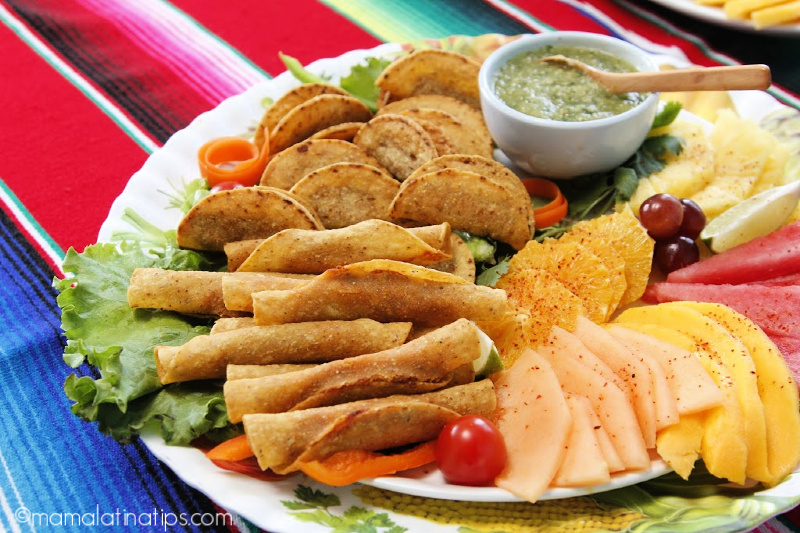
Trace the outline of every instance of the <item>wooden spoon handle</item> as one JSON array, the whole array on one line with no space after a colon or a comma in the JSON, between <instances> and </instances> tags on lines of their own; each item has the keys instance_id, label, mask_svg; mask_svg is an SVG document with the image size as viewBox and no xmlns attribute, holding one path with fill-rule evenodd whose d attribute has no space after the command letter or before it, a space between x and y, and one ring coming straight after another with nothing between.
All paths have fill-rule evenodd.
<instances>
[{"instance_id":1,"label":"wooden spoon handle","mask_svg":"<svg viewBox=\"0 0 800 533\"><path fill-rule=\"evenodd\" d=\"M652 72L630 73L620 74L606 73L602 75L608 79L606 84L611 91L616 93L629 92L658 92L720 90L765 90L771 85L771 76L769 67L765 65L740 65L742 66L693 68Z\"/></svg>"}]
</instances>

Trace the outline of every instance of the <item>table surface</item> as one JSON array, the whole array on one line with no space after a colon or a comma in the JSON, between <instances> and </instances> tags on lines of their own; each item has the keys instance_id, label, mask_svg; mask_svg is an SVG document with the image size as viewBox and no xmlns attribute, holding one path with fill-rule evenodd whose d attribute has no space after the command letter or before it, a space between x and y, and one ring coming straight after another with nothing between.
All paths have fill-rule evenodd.
<instances>
[{"instance_id":1,"label":"table surface","mask_svg":"<svg viewBox=\"0 0 800 533\"><path fill-rule=\"evenodd\" d=\"M64 379L73 371L62 360L64 345L52 281L68 248L80 251L96 241L100 225L131 175L175 132L187 126L194 117L252 85L285 71L277 52L283 51L304 63L387 42L409 42L458 35L507 34L561 30L591 31L626 38L647 49L700 65L764 63L772 68L774 85L769 92L787 106L800 108L800 34L782 35L744 31L704 22L647 1L577 0L407 0L370 2L366 0L217 1L203 0L0 0L0 265L5 283L0 291L0 376L0 531L34 530L13 513L24 506L34 512L93 512L97 508L202 513L219 511L205 496L185 485L138 441L122 446L68 413L70 404L63 392ZM764 531L800 531L800 514L795 509L764 524ZM220 530L250 528L246 522L238 521Z\"/></svg>"}]
</instances>

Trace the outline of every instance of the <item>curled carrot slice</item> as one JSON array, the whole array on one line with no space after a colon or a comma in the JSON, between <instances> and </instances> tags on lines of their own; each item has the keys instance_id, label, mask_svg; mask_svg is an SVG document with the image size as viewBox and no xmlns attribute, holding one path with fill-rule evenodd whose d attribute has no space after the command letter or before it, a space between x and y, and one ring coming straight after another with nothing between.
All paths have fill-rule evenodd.
<instances>
[{"instance_id":1,"label":"curled carrot slice","mask_svg":"<svg viewBox=\"0 0 800 533\"><path fill-rule=\"evenodd\" d=\"M435 461L435 441L429 441L401 453L387 455L365 450L349 450L338 452L321 461L307 461L299 464L300 470L310 477L320 482L333 486L342 486L351 484L363 479L393 474L397 472L418 467Z\"/></svg>"},{"instance_id":2,"label":"curled carrot slice","mask_svg":"<svg viewBox=\"0 0 800 533\"><path fill-rule=\"evenodd\" d=\"M202 146L198 152L198 161L201 174L208 182L211 187L226 181L233 181L248 186L256 185L259 181L269 159L268 149L261 150L255 145L247 140L236 137L221 137L208 142ZM221 166L227 164L233 164L232 168Z\"/></svg>"},{"instance_id":3,"label":"curled carrot slice","mask_svg":"<svg viewBox=\"0 0 800 533\"><path fill-rule=\"evenodd\" d=\"M527 178L522 180L529 195L548 199L552 200L547 204L539 208L534 209L534 215L535 223L537 228L542 228L554 225L566 216L568 208L568 202L557 185L552 181L540 178Z\"/></svg>"}]
</instances>

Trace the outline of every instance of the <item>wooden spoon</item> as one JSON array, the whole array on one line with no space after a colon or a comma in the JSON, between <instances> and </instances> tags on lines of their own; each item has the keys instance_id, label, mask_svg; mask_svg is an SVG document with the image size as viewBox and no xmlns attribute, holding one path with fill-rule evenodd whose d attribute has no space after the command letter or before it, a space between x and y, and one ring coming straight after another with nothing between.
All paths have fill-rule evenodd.
<instances>
[{"instance_id":1,"label":"wooden spoon","mask_svg":"<svg viewBox=\"0 0 800 533\"><path fill-rule=\"evenodd\" d=\"M541 59L541 61L562 64L582 71L601 84L611 93L640 92L670 92L714 90L732 90L767 89L771 83L771 74L768 65L751 65L691 68L650 72L615 73L600 70L574 59L561 55L553 55Z\"/></svg>"}]
</instances>

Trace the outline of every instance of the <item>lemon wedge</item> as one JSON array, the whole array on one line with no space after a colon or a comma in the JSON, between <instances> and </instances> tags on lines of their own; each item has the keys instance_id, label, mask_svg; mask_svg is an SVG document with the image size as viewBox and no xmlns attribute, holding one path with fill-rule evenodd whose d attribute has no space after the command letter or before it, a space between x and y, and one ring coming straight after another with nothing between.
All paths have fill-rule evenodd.
<instances>
[{"instance_id":1,"label":"lemon wedge","mask_svg":"<svg viewBox=\"0 0 800 533\"><path fill-rule=\"evenodd\" d=\"M719 253L772 232L781 227L796 207L800 198L800 180L764 191L742 201L728 209L710 221L700 235L701 239L715 252Z\"/></svg>"}]
</instances>

